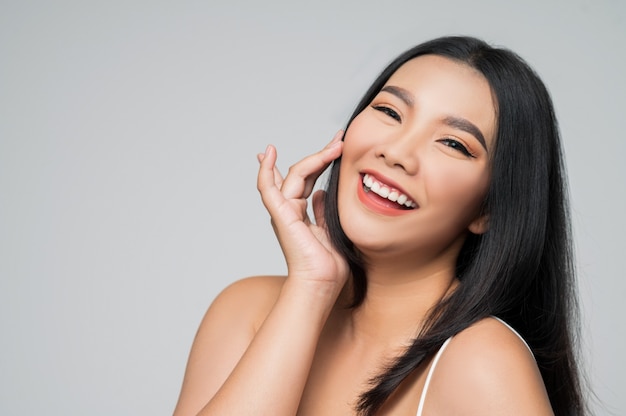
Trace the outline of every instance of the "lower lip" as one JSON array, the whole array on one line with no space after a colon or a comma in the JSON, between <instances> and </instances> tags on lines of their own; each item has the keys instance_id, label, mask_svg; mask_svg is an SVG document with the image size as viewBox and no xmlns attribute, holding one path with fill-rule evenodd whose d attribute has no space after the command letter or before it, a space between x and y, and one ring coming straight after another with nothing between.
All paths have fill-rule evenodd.
<instances>
[{"instance_id":1,"label":"lower lip","mask_svg":"<svg viewBox=\"0 0 626 416\"><path fill-rule=\"evenodd\" d=\"M383 198L371 191L367 192L365 191L363 183L359 181L357 189L357 194L360 201L370 210L376 213L388 216L398 216L410 213L414 209L403 209L399 207L399 205L385 198Z\"/></svg>"}]
</instances>

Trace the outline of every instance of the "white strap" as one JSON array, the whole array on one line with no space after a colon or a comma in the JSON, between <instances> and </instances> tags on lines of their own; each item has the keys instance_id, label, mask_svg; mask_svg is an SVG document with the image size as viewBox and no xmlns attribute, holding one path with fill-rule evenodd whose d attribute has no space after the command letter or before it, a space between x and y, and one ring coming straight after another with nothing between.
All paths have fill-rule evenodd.
<instances>
[{"instance_id":1,"label":"white strap","mask_svg":"<svg viewBox=\"0 0 626 416\"><path fill-rule=\"evenodd\" d=\"M434 372L436 366L443 352L452 338L451 336L443 343L435 357L427 375L420 399L416 416L422 416L423 408L426 396L430 381ZM495 316L490 316L497 320L507 327L510 331L517 335L527 348L533 357L535 357L530 347L521 335L507 323L501 319Z\"/></svg>"},{"instance_id":2,"label":"white strap","mask_svg":"<svg viewBox=\"0 0 626 416\"><path fill-rule=\"evenodd\" d=\"M491 317L497 320L507 327L510 331L517 335L520 340L522 341L529 351L534 358L534 355L532 351L532 350L523 337L513 328L507 323L501 319L497 317L492 315Z\"/></svg>"},{"instance_id":3,"label":"white strap","mask_svg":"<svg viewBox=\"0 0 626 416\"><path fill-rule=\"evenodd\" d=\"M450 337L443 343L436 355L430 367L422 392L420 399L416 416L421 416L422 414L424 404L427 392L431 378L434 372L434 370L442 354L453 337Z\"/></svg>"}]
</instances>

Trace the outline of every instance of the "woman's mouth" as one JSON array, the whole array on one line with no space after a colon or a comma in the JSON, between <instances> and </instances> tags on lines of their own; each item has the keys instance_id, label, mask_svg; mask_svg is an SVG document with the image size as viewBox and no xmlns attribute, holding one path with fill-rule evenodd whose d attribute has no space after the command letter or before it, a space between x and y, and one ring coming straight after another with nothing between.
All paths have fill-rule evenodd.
<instances>
[{"instance_id":1,"label":"woman's mouth","mask_svg":"<svg viewBox=\"0 0 626 416\"><path fill-rule=\"evenodd\" d=\"M383 183L370 174L361 174L362 184L359 188L358 196L362 203L373 211L386 215L400 215L416 208L418 205L403 192L388 184Z\"/></svg>"},{"instance_id":2,"label":"woman's mouth","mask_svg":"<svg viewBox=\"0 0 626 416\"><path fill-rule=\"evenodd\" d=\"M417 207L416 203L410 199L407 195L391 187L376 180L375 178L368 174L363 174L362 180L365 192L373 192L379 196L397 204L404 209L412 209Z\"/></svg>"}]
</instances>

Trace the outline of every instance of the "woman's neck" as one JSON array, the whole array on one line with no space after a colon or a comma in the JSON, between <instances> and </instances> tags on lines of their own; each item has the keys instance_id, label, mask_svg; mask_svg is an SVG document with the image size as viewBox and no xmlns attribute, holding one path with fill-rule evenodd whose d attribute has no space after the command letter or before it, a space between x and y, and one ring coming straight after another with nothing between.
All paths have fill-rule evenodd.
<instances>
[{"instance_id":1,"label":"woman's neck","mask_svg":"<svg viewBox=\"0 0 626 416\"><path fill-rule=\"evenodd\" d=\"M366 342L370 347L384 349L404 347L420 332L421 326L430 310L443 298L454 290L459 281L455 278L453 263L445 262L437 264L431 263L422 267L405 267L399 262L390 262L386 264L377 263L367 268L367 294L362 304L344 315L349 336L356 342Z\"/></svg>"}]
</instances>

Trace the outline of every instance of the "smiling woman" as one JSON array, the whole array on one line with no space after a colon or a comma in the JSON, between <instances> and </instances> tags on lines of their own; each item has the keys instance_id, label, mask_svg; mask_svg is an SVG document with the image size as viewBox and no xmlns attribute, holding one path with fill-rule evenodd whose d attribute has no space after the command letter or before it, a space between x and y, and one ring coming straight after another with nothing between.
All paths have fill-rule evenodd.
<instances>
[{"instance_id":1,"label":"smiling woman","mask_svg":"<svg viewBox=\"0 0 626 416\"><path fill-rule=\"evenodd\" d=\"M288 266L288 276L258 276L236 282L221 293L208 310L195 339L175 415L269 415L442 415L582 415L587 412L581 392L573 341L577 318L565 183L558 132L548 92L533 71L517 55L470 37L447 37L427 42L402 54L382 72L359 103L344 132L340 131L325 148L295 164L284 178L275 167L276 151L271 145L259 158L258 190L269 213ZM317 191L312 198L315 222L308 220L306 206L318 176L332 163L327 191Z\"/></svg>"}]
</instances>

